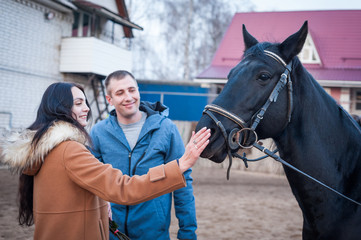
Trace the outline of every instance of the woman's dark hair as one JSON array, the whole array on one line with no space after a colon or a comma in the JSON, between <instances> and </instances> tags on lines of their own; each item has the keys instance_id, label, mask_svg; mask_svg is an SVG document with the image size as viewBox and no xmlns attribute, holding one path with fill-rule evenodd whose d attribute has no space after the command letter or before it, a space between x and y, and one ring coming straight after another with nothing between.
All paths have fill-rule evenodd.
<instances>
[{"instance_id":1,"label":"woman's dark hair","mask_svg":"<svg viewBox=\"0 0 361 240\"><path fill-rule=\"evenodd\" d=\"M55 122L60 121L64 121L72 124L82 132L84 133L89 143L91 143L90 138L84 127L79 124L76 119L73 118L72 112L73 102L72 87L77 87L85 94L84 90L81 86L74 83L60 82L49 85L44 93L39 107L37 113L36 120L32 123L28 129L37 131L36 132L32 141L32 149L36 149L36 146L41 138L52 125ZM18 194L19 198L19 211L18 220L20 225L24 225L31 226L33 223L33 185L34 177L21 174L19 180L19 190ZM89 108L88 119L91 117L90 105L86 99L86 103Z\"/></svg>"}]
</instances>

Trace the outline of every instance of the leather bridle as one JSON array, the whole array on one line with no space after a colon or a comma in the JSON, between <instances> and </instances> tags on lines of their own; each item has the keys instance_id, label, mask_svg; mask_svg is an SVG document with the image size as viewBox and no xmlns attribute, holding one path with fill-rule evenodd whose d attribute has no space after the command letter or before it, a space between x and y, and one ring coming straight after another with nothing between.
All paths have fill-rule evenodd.
<instances>
[{"instance_id":1,"label":"leather bridle","mask_svg":"<svg viewBox=\"0 0 361 240\"><path fill-rule=\"evenodd\" d=\"M283 65L285 69L264 105L258 110L252 118L253 120L249 127L247 127L246 121L235 114L217 105L213 104L206 105L203 113L208 115L216 124L221 131L226 143L227 152L229 159L229 164L227 172L227 179L229 179L230 169L232 165L232 155L242 159L247 167L248 167L247 161L250 161L245 156L243 157L235 153L231 154L231 150L236 150L239 148L252 148L254 143L258 143L258 137L255 131L257 127L271 103L276 102L279 94L284 87L288 84L288 109L287 113L288 123L291 119L293 104L292 82L291 79L290 74L292 70L292 60L288 65L276 54L268 50L264 50L264 54L270 57ZM233 128L228 136L227 133L221 121L218 120L212 112L219 114L227 118L237 124L241 128ZM250 136L253 136L253 141L249 142ZM241 136L243 136L243 143L241 143Z\"/></svg>"},{"instance_id":2,"label":"leather bridle","mask_svg":"<svg viewBox=\"0 0 361 240\"><path fill-rule=\"evenodd\" d=\"M206 105L203 114L207 114L216 124L219 129L220 129L225 140L227 150L227 154L229 158L229 165L227 171L227 180L229 180L231 165L232 167L232 156L242 159L244 162L246 167L248 167L247 161L257 161L263 159L268 156L305 176L342 197L360 206L361 206L361 203L355 200L350 198L320 181L298 169L282 159L280 156L276 155L277 150L271 151L258 143L258 137L255 131L257 127L271 103L276 102L280 92L287 84L288 88L288 110L287 116L288 120L283 128L290 122L293 108L293 91L291 77L292 66L293 60L287 65L280 56L270 51L264 49L264 54L272 58L285 67L285 69L273 90L272 91L265 104L256 112L250 125L250 127L247 127L246 121L235 114L217 105L213 104ZM254 147L263 152L267 156L256 159L248 159L245 155L241 156L235 152L232 154L231 150L236 150L241 147L242 148L250 148ZM222 122L217 119L212 112L219 114L236 123L241 129L235 128L231 130L228 136L226 130L223 125ZM247 135L253 135L253 141L249 143L248 139L251 137ZM243 138L243 143L240 142Z\"/></svg>"}]
</instances>

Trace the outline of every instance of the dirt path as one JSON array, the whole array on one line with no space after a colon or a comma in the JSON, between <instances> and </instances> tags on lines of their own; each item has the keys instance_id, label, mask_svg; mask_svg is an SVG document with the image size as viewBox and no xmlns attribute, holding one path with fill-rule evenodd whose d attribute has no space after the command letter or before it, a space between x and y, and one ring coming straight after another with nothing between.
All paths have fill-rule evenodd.
<instances>
[{"instance_id":1,"label":"dirt path","mask_svg":"<svg viewBox=\"0 0 361 240\"><path fill-rule=\"evenodd\" d=\"M266 174L254 173L232 170L230 180L226 181L226 170L219 168L195 167L193 171L194 183L194 191L196 202L198 224L198 228L197 232L199 240L224 240L228 239L261 240L301 240L302 218L301 213L284 176L277 176ZM6 169L0 169L0 240L6 239L17 240L32 239L32 234L33 228L25 228L18 226L16 218L17 211L16 202L17 176L12 176ZM176 240L177 225L177 221L174 217L170 228L172 240Z\"/></svg>"}]
</instances>

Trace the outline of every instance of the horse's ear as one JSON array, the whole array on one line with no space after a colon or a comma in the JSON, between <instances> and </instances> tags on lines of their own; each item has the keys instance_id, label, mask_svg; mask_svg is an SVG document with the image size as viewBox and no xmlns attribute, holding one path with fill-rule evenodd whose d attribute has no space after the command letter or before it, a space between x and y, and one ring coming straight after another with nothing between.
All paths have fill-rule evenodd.
<instances>
[{"instance_id":1,"label":"horse's ear","mask_svg":"<svg viewBox=\"0 0 361 240\"><path fill-rule=\"evenodd\" d=\"M292 60L292 58L300 53L302 49L306 39L308 32L308 21L305 21L303 25L298 32L297 32L290 36L283 42L279 45L279 49L281 54L283 58L287 63Z\"/></svg>"},{"instance_id":2,"label":"horse's ear","mask_svg":"<svg viewBox=\"0 0 361 240\"><path fill-rule=\"evenodd\" d=\"M250 35L246 29L245 25L243 23L243 35L245 47L245 51L251 47L257 44L258 42L251 34Z\"/></svg>"}]
</instances>

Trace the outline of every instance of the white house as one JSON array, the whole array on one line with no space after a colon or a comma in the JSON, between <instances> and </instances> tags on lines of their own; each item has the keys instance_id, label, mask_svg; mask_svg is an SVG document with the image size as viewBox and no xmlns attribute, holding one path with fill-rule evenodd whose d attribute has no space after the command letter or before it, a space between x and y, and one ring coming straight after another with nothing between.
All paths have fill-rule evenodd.
<instances>
[{"instance_id":1,"label":"white house","mask_svg":"<svg viewBox=\"0 0 361 240\"><path fill-rule=\"evenodd\" d=\"M1 0L0 5L1 12L0 17L0 108L0 128L4 129L21 128L27 128L34 120L41 97L46 88L53 82L64 81L78 82L84 86L92 106L95 121L102 113L103 109L101 81L108 74L117 69L132 70L132 55L130 42L133 37L132 29L142 30L141 27L130 21L124 0L93 0L89 1L47 0Z\"/></svg>"}]
</instances>

